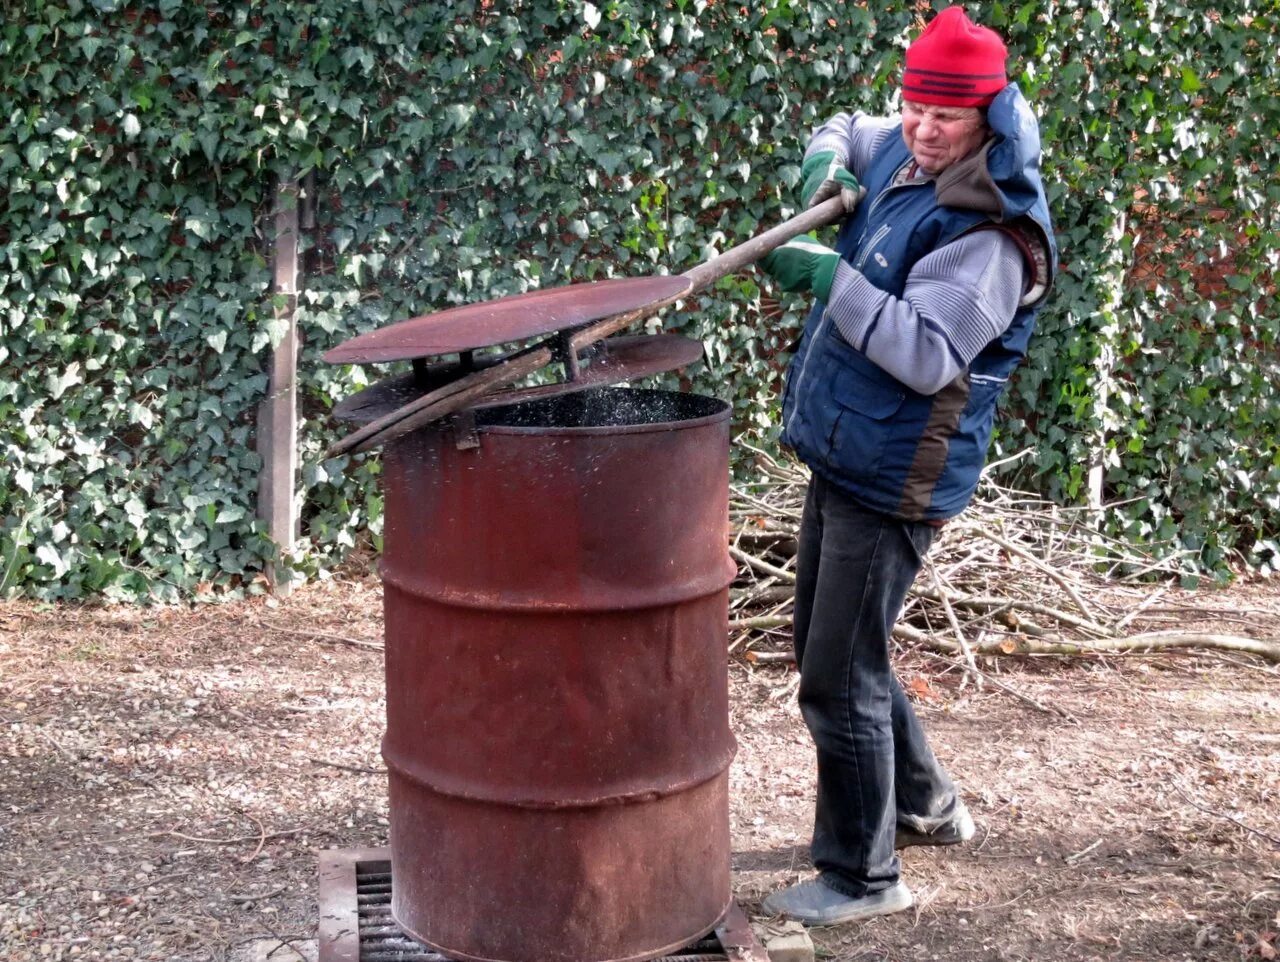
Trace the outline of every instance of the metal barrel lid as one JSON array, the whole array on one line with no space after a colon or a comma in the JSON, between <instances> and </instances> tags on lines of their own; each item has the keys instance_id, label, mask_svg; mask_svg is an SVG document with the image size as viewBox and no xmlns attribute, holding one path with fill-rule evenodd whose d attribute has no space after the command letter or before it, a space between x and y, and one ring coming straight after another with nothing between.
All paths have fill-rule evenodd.
<instances>
[{"instance_id":1,"label":"metal barrel lid","mask_svg":"<svg viewBox=\"0 0 1280 962\"><path fill-rule=\"evenodd\" d=\"M613 336L597 343L595 352L587 355L576 380L513 389L497 392L470 406L480 408L550 397L627 381L684 367L702 358L703 348L701 342L676 334ZM334 419L360 425L369 423L404 406L438 387L441 379L462 372L458 365L444 364L386 379L341 401L332 411Z\"/></svg>"},{"instance_id":2,"label":"metal barrel lid","mask_svg":"<svg viewBox=\"0 0 1280 962\"><path fill-rule=\"evenodd\" d=\"M329 350L323 356L325 362L359 364L413 359L468 351L544 335L667 301L685 292L691 283L680 275L661 275L652 277L620 278L555 287L463 306L405 320L362 334Z\"/></svg>"}]
</instances>

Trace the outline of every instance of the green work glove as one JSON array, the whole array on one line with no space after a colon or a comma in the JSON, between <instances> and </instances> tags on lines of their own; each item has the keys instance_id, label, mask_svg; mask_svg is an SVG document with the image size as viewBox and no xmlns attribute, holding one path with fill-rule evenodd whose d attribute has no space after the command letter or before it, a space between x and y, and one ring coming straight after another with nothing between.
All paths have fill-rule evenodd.
<instances>
[{"instance_id":1,"label":"green work glove","mask_svg":"<svg viewBox=\"0 0 1280 962\"><path fill-rule=\"evenodd\" d=\"M774 277L784 291L812 291L822 302L828 300L840 256L834 250L816 242L807 235L799 235L766 255L758 263L763 270Z\"/></svg>"},{"instance_id":2,"label":"green work glove","mask_svg":"<svg viewBox=\"0 0 1280 962\"><path fill-rule=\"evenodd\" d=\"M805 207L811 207L839 194L845 198L845 210L851 213L865 193L853 173L846 168L834 151L820 151L805 159L802 165L802 175L801 204Z\"/></svg>"}]
</instances>

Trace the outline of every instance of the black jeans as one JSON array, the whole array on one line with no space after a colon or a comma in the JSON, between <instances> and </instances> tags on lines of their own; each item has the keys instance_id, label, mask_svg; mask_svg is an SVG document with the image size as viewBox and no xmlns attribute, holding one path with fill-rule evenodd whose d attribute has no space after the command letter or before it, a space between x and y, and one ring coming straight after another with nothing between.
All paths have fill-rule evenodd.
<instances>
[{"instance_id":1,"label":"black jeans","mask_svg":"<svg viewBox=\"0 0 1280 962\"><path fill-rule=\"evenodd\" d=\"M854 898L884 890L898 881L900 862L894 852L895 824L901 822L923 832L932 830L952 818L958 801L955 787L930 750L923 731L890 665L891 630L937 530L928 524L901 521L865 509L830 484L815 476L808 490L800 534L794 633L796 658L801 675L798 702L817 749L818 782L812 860L826 884Z\"/></svg>"}]
</instances>

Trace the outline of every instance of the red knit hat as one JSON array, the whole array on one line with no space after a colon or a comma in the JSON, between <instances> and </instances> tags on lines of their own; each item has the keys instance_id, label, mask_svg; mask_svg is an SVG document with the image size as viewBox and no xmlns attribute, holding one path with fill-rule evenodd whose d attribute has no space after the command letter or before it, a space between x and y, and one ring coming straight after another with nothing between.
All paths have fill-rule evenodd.
<instances>
[{"instance_id":1,"label":"red knit hat","mask_svg":"<svg viewBox=\"0 0 1280 962\"><path fill-rule=\"evenodd\" d=\"M907 49L902 93L905 100L928 104L964 107L987 106L1007 84L1005 69L1007 50L1000 38L993 30L974 24L967 16L963 8L955 5L940 12Z\"/></svg>"}]
</instances>

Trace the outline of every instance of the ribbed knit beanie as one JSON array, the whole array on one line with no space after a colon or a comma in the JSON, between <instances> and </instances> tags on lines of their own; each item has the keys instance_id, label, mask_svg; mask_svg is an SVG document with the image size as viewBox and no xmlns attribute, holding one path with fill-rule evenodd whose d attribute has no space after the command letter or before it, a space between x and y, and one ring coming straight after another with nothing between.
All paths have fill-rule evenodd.
<instances>
[{"instance_id":1,"label":"ribbed knit beanie","mask_svg":"<svg viewBox=\"0 0 1280 962\"><path fill-rule=\"evenodd\" d=\"M996 32L971 22L962 7L954 6L940 12L907 49L902 94L905 100L928 104L964 107L987 106L1007 84L1005 69L1007 49Z\"/></svg>"}]
</instances>

